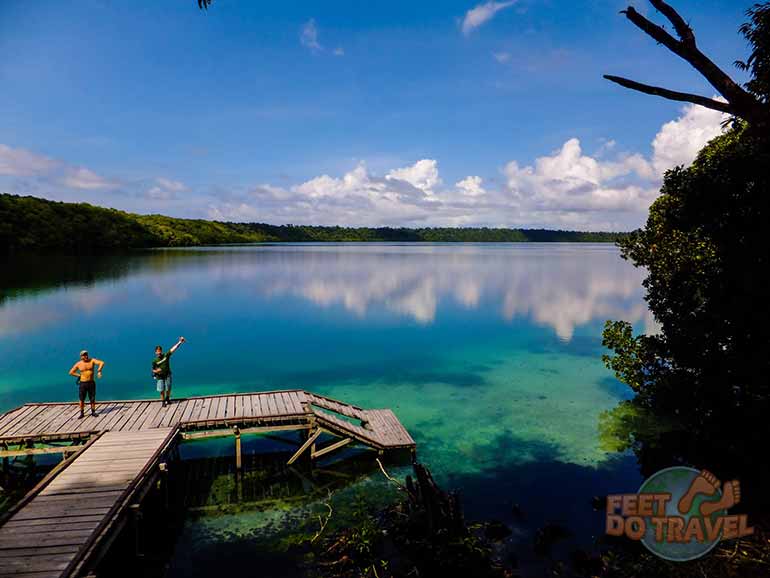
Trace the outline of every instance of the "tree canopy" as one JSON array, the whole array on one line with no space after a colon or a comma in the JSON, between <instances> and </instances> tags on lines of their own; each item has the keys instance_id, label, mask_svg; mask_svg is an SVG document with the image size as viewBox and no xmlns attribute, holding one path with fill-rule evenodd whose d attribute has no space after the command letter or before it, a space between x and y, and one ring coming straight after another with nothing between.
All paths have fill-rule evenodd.
<instances>
[{"instance_id":1,"label":"tree canopy","mask_svg":"<svg viewBox=\"0 0 770 578\"><path fill-rule=\"evenodd\" d=\"M624 235L620 233L562 231L540 229L474 228L418 228L311 226L297 225L273 225L261 223L238 223L176 218L159 215L140 215L95 206L85 203L66 203L0 193L0 252L27 251L89 252L150 247L171 247L263 242L367 242L371 241L428 242L613 242Z\"/></svg>"},{"instance_id":2,"label":"tree canopy","mask_svg":"<svg viewBox=\"0 0 770 578\"><path fill-rule=\"evenodd\" d=\"M767 416L770 406L770 305L765 287L770 270L765 228L770 212L770 136L748 120L739 122L706 146L689 168L678 167L666 173L659 198L653 203L645 227L619 242L623 257L649 272L644 282L647 303L661 327L658 333L634 336L631 325L622 321L607 321L603 343L613 351L604 361L637 395L601 419L605 440L614 436L618 449L634 447L645 475L676 463L718 469L723 476L734 476L746 484L748 501L766 511L770 508L770 467L759 456L765 454L770 425ZM756 75L764 74L768 56L768 3L749 10L750 22L741 29L754 49L745 67ZM747 86L757 101L767 102L766 77L754 76Z\"/></svg>"}]
</instances>

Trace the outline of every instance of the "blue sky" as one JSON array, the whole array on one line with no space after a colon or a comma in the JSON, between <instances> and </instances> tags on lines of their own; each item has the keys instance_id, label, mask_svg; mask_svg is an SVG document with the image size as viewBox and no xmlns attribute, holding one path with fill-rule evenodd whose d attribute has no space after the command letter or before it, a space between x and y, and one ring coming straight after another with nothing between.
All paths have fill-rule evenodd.
<instances>
[{"instance_id":1,"label":"blue sky","mask_svg":"<svg viewBox=\"0 0 770 578\"><path fill-rule=\"evenodd\" d=\"M198 11L196 0L154 2L2 0L0 12L0 191L90 202L139 212L248 221L378 225L482 225L628 229L641 225L666 163L689 162L699 147L718 132L719 115L623 90L600 78L605 72L710 96L715 92L689 66L648 38L617 13L629 3L612 0L569 2L560 0L401 2L318 1L274 3L216 0L207 12ZM737 30L751 2L677 0L671 3L691 22L702 50L743 82L731 63L748 52ZM662 23L645 1L630 3Z\"/></svg>"}]
</instances>

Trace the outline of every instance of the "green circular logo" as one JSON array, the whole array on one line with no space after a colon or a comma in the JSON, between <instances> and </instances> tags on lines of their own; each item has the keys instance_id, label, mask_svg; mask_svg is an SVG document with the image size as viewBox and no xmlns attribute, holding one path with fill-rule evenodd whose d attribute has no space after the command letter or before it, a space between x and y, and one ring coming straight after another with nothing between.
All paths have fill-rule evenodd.
<instances>
[{"instance_id":1,"label":"green circular logo","mask_svg":"<svg viewBox=\"0 0 770 578\"><path fill-rule=\"evenodd\" d=\"M666 504L664 512L656 512L656 516L645 518L646 531L641 541L652 553L666 560L683 562L702 557L718 544L722 535L721 529L716 536L708 536L706 532L698 533L686 531L696 526L701 529L705 527L714 527L718 517L726 514L726 510L706 506L707 516L700 512L704 503L719 503L723 497L718 481L712 480L710 474L688 467L676 466L661 470L646 480L637 493L671 493L671 498ZM654 518L664 516L668 518L682 518L681 527L675 532L670 531L670 521L666 525L656 524ZM692 518L699 518L692 524ZM709 518L707 524L705 518Z\"/></svg>"}]
</instances>

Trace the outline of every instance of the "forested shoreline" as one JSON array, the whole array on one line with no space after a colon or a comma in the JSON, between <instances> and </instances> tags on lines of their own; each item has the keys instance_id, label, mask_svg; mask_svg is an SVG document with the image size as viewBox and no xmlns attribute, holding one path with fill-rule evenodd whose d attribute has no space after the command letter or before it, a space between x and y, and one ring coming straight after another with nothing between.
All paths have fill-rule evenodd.
<instances>
[{"instance_id":1,"label":"forested shoreline","mask_svg":"<svg viewBox=\"0 0 770 578\"><path fill-rule=\"evenodd\" d=\"M92 252L157 247L175 247L262 242L615 242L627 234L610 232L584 232L538 229L476 228L390 228L289 225L274 225L262 223L240 223L176 218L160 215L140 215L84 203L68 203L6 193L0 195L0 252L9 253L23 251L54 252Z\"/></svg>"}]
</instances>

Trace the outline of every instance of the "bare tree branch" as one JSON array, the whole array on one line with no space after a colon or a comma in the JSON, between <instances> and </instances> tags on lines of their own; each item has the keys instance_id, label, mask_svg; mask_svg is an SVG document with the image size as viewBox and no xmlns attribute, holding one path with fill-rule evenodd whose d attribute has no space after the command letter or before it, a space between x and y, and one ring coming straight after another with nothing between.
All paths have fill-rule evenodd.
<instances>
[{"instance_id":1,"label":"bare tree branch","mask_svg":"<svg viewBox=\"0 0 770 578\"><path fill-rule=\"evenodd\" d=\"M604 78L622 86L627 88L649 94L663 97L671 100L689 102L732 115L736 114L730 104L722 102L709 98L693 94L674 91L660 87L644 84L621 77L610 75L603 75Z\"/></svg>"},{"instance_id":2,"label":"bare tree branch","mask_svg":"<svg viewBox=\"0 0 770 578\"><path fill-rule=\"evenodd\" d=\"M753 96L742 88L695 46L694 36L691 29L673 8L661 0L651 0L649 1L671 21L682 40L678 40L672 36L660 26L655 24L636 11L632 6L622 12L631 22L647 34L686 61L698 71L729 103L732 113L750 121L759 121L766 116L765 111L760 109L761 105ZM670 97L658 91L659 96Z\"/></svg>"},{"instance_id":3,"label":"bare tree branch","mask_svg":"<svg viewBox=\"0 0 770 578\"><path fill-rule=\"evenodd\" d=\"M662 0L650 0L651 4L671 22L675 29L682 43L695 49L695 37L692 29L676 11L675 9Z\"/></svg>"}]
</instances>

